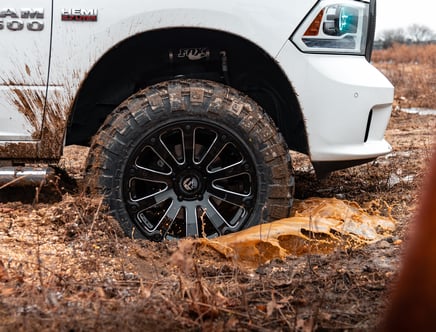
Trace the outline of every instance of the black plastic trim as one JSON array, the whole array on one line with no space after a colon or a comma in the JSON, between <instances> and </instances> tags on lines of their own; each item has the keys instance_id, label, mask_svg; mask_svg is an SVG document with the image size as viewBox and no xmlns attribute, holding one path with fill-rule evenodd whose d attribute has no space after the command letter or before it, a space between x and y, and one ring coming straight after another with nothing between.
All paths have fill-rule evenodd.
<instances>
[{"instance_id":1,"label":"black plastic trim","mask_svg":"<svg viewBox=\"0 0 436 332\"><path fill-rule=\"evenodd\" d=\"M371 125L373 113L373 110L371 109L368 116L367 124L365 133L364 142L367 142L369 135L369 133Z\"/></svg>"},{"instance_id":2,"label":"black plastic trim","mask_svg":"<svg viewBox=\"0 0 436 332\"><path fill-rule=\"evenodd\" d=\"M334 171L344 169L363 164L370 162L377 158L370 158L368 159L351 160L339 161L321 161L317 162L312 160L312 164L315 170L316 174L318 178L324 178L330 173Z\"/></svg>"},{"instance_id":3,"label":"black plastic trim","mask_svg":"<svg viewBox=\"0 0 436 332\"><path fill-rule=\"evenodd\" d=\"M369 14L369 20L366 45L365 56L365 57L369 63L371 60L373 47L374 43L376 26L376 0L372 0L370 1Z\"/></svg>"}]
</instances>

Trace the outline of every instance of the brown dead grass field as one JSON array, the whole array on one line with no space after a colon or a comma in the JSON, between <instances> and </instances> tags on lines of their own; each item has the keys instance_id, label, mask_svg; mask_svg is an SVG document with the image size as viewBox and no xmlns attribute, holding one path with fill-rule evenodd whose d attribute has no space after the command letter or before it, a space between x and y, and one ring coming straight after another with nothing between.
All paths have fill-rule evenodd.
<instances>
[{"instance_id":1,"label":"brown dead grass field","mask_svg":"<svg viewBox=\"0 0 436 332\"><path fill-rule=\"evenodd\" d=\"M396 101L400 107L416 107L436 109L436 44L410 46L402 44L394 44L392 48L380 51L375 51L373 55L373 60L377 66L391 81L396 89Z\"/></svg>"},{"instance_id":2,"label":"brown dead grass field","mask_svg":"<svg viewBox=\"0 0 436 332\"><path fill-rule=\"evenodd\" d=\"M324 254L315 253L274 259L254 267L247 267L193 240L157 243L130 239L123 236L116 222L106 213L100 197L87 197L70 182L62 179L49 184L35 195L35 188L0 190L0 301L0 331L210 331L287 331L372 330L376 328L387 306L398 275L399 265L413 227L412 217L419 202L420 190L433 149L436 115L409 114L401 111L401 106L435 108L435 73L436 45L409 47L396 45L393 49L374 52L374 63L396 84L396 101L386 137L394 149L392 153L368 164L337 172L322 180L317 180L306 156L293 153L296 176L296 196L299 201L310 197L335 198L357 202L367 212L392 216L397 222L397 229L376 243L355 247L339 244L332 252ZM71 177L80 181L85 151L79 147L68 147L60 165Z\"/></svg>"}]
</instances>

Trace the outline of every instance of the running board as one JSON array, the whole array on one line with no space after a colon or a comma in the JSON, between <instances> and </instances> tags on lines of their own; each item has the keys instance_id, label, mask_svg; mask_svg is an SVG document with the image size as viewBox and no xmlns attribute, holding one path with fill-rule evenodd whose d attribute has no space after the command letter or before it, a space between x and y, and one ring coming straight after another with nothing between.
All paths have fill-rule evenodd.
<instances>
[{"instance_id":1,"label":"running board","mask_svg":"<svg viewBox=\"0 0 436 332\"><path fill-rule=\"evenodd\" d=\"M37 186L42 185L46 182L51 178L55 177L55 170L50 167L0 167L0 189L11 187Z\"/></svg>"}]
</instances>

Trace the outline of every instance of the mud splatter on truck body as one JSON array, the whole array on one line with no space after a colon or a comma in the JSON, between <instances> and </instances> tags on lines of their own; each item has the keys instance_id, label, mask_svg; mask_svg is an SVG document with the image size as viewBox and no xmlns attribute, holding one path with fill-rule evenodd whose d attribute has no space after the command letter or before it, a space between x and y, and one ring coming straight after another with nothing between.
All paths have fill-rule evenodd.
<instances>
[{"instance_id":1,"label":"mud splatter on truck body","mask_svg":"<svg viewBox=\"0 0 436 332\"><path fill-rule=\"evenodd\" d=\"M20 141L16 140L7 141L0 145L0 159L10 159L11 163L32 162L36 160L40 162L54 162L58 161L62 154L68 111L72 102L60 91L59 87L49 87L48 94L52 100L49 104L45 95L45 90L33 87L19 86L11 81L7 82L3 82L3 86L10 86L7 103L16 109L18 113L24 117L29 126L30 135L29 139ZM26 72L29 74L30 70L26 65Z\"/></svg>"}]
</instances>

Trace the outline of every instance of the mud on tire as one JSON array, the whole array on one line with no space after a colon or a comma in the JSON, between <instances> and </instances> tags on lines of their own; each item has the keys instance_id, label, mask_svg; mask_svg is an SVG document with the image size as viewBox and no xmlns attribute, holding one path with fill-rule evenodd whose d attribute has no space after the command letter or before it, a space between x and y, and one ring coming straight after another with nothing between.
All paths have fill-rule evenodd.
<instances>
[{"instance_id":1,"label":"mud on tire","mask_svg":"<svg viewBox=\"0 0 436 332\"><path fill-rule=\"evenodd\" d=\"M265 221L287 217L292 203L294 185L290 158L286 144L271 120L254 101L231 88L214 82L194 80L176 80L162 83L149 87L137 93L121 104L106 120L93 140L87 162L87 176L93 188L104 194L111 211L128 236L158 240L191 236L205 236L210 237L237 231Z\"/></svg>"}]
</instances>

